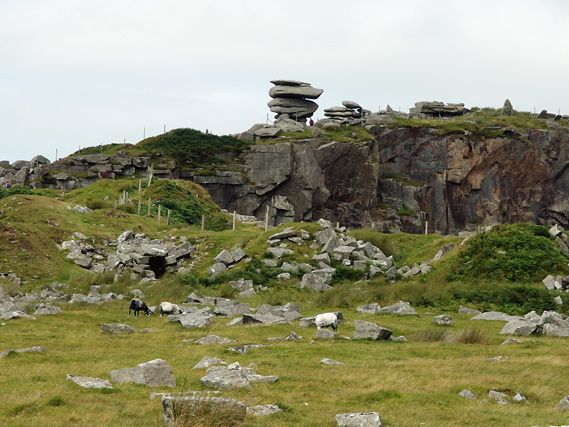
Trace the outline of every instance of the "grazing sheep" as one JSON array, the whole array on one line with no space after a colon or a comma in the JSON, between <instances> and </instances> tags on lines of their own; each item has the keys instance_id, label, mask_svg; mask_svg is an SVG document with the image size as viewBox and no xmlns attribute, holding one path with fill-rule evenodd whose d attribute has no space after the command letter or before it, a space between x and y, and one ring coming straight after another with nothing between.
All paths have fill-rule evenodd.
<instances>
[{"instance_id":1,"label":"grazing sheep","mask_svg":"<svg viewBox=\"0 0 569 427\"><path fill-rule=\"evenodd\" d=\"M325 314L320 314L316 316L315 321L318 331L319 330L324 327L330 327L335 331L333 332L337 332L338 320L337 315L334 313L323 313Z\"/></svg>"},{"instance_id":2,"label":"grazing sheep","mask_svg":"<svg viewBox=\"0 0 569 427\"><path fill-rule=\"evenodd\" d=\"M170 314L181 314L182 310L175 304L167 302L162 302L160 305L160 317L162 317L164 313L165 314L169 315Z\"/></svg>"},{"instance_id":3,"label":"grazing sheep","mask_svg":"<svg viewBox=\"0 0 569 427\"><path fill-rule=\"evenodd\" d=\"M138 317L140 311L143 311L147 317L150 316L151 312L150 310L145 303L141 300L137 298L133 298L130 302L129 310L129 314L128 316L130 317L131 310L134 311L134 317Z\"/></svg>"}]
</instances>

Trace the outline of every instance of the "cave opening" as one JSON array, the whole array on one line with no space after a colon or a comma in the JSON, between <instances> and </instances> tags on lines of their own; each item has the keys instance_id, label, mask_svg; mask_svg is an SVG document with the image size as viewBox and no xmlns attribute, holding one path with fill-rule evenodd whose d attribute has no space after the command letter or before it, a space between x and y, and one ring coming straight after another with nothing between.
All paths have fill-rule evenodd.
<instances>
[{"instance_id":1,"label":"cave opening","mask_svg":"<svg viewBox=\"0 0 569 427\"><path fill-rule=\"evenodd\" d=\"M149 265L150 269L154 272L156 279L162 278L165 273L166 267L167 266L166 259L164 256L154 256L149 258Z\"/></svg>"}]
</instances>

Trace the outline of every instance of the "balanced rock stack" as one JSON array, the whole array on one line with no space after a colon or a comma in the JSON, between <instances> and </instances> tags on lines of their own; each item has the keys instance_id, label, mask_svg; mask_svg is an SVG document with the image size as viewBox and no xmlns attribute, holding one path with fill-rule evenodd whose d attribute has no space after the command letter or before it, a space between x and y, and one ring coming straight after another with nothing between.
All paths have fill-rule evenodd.
<instances>
[{"instance_id":1,"label":"balanced rock stack","mask_svg":"<svg viewBox=\"0 0 569 427\"><path fill-rule=\"evenodd\" d=\"M276 113L275 119L292 119L298 122L305 122L307 118L311 117L318 108L319 105L309 99L316 99L323 93L322 89L314 88L308 83L292 80L273 80L271 81L275 86L270 89L269 94L272 99L268 104L272 112Z\"/></svg>"},{"instance_id":2,"label":"balanced rock stack","mask_svg":"<svg viewBox=\"0 0 569 427\"><path fill-rule=\"evenodd\" d=\"M328 118L334 121L341 123L351 123L355 119L362 119L365 114L369 114L369 111L363 110L361 106L357 103L352 101L342 101L343 108L338 106L329 108L324 110L324 115Z\"/></svg>"},{"instance_id":3,"label":"balanced rock stack","mask_svg":"<svg viewBox=\"0 0 569 427\"><path fill-rule=\"evenodd\" d=\"M446 103L435 101L432 102L419 102L415 103L415 107L410 109L409 116L411 118L421 118L444 117L449 117L463 115L471 110L465 108L463 103Z\"/></svg>"}]
</instances>

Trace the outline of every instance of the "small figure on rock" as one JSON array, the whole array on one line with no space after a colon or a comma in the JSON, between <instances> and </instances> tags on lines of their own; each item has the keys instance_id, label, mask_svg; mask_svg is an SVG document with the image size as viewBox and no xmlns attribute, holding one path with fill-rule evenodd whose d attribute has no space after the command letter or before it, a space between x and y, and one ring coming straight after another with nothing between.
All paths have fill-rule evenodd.
<instances>
[{"instance_id":1,"label":"small figure on rock","mask_svg":"<svg viewBox=\"0 0 569 427\"><path fill-rule=\"evenodd\" d=\"M311 118L309 121L309 125L312 126L314 125L314 120Z\"/></svg>"}]
</instances>

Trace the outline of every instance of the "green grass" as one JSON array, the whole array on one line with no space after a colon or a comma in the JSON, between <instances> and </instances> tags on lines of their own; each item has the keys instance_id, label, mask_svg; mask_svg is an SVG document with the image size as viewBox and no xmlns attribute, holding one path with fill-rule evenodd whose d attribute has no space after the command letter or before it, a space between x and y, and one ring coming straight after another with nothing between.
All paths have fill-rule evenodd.
<instances>
[{"instance_id":1,"label":"green grass","mask_svg":"<svg viewBox=\"0 0 569 427\"><path fill-rule=\"evenodd\" d=\"M276 403L288 410L268 418L247 417L244 426L290 426L333 426L336 413L378 411L386 425L415 426L421 423L430 426L560 425L566 422L565 414L553 408L566 393L565 375L565 340L538 336L524 339L521 345L498 346L507 337L497 335L504 322L470 321L467 315L453 314L455 327L433 328L431 314L421 313L419 317L386 315L364 315L353 310L343 310L345 320L338 332L352 337L354 320L359 319L380 324L409 339L407 343L338 340L310 342L316 328L300 328L297 323L251 328L243 326L227 327L224 319L216 319L216 324L204 330L187 330L158 316L127 318L127 302L123 301L99 307L79 308L63 305L64 313L54 316L44 316L36 321L16 320L2 326L3 348L25 348L42 344L46 353L23 353L1 360L3 374L0 378L0 420L7 426L44 425L161 426L161 407L159 399L149 400L151 392L172 392L207 389L198 382L206 371L191 369L204 356L218 357L230 363L237 361L243 366L254 364L256 372L262 375L278 375L281 379L275 384L253 386L252 391L224 391L221 396L235 398L249 405ZM172 366L177 388L152 388L131 384L114 384L114 391L83 390L65 378L69 374L109 379L111 370L133 366L160 357ZM199 346L181 339L196 339L210 334L237 339L239 344L268 343L267 338L287 336L292 330L304 338L297 342L270 342L270 346L242 355L228 351L222 346ZM480 404L491 388L515 390L527 397L528 402L503 406L492 402ZM99 323L126 323L140 329L150 327L154 332L123 335L101 334ZM454 337L464 334L483 336L470 345L456 340L416 339L427 330L441 330ZM479 396L477 401L466 401L456 394L466 387ZM345 363L338 367L324 365L319 362L323 356ZM320 311L302 303L303 314L312 315ZM487 359L499 355L507 357L510 362L492 362Z\"/></svg>"}]
</instances>

